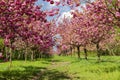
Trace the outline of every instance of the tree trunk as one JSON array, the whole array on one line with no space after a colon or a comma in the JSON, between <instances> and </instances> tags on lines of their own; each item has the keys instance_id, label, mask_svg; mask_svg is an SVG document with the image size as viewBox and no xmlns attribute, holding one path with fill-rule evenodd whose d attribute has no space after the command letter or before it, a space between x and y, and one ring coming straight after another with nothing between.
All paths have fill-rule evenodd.
<instances>
[{"instance_id":1,"label":"tree trunk","mask_svg":"<svg viewBox=\"0 0 120 80\"><path fill-rule=\"evenodd\" d=\"M73 53L72 47L70 47L70 53L72 57L72 51Z\"/></svg>"},{"instance_id":2,"label":"tree trunk","mask_svg":"<svg viewBox=\"0 0 120 80\"><path fill-rule=\"evenodd\" d=\"M32 51L31 57L31 61L35 60L34 59L34 51Z\"/></svg>"},{"instance_id":3,"label":"tree trunk","mask_svg":"<svg viewBox=\"0 0 120 80\"><path fill-rule=\"evenodd\" d=\"M87 51L86 47L84 47L85 58L87 61Z\"/></svg>"},{"instance_id":4,"label":"tree trunk","mask_svg":"<svg viewBox=\"0 0 120 80\"><path fill-rule=\"evenodd\" d=\"M39 58L41 58L41 55L39 51L38 55L39 53Z\"/></svg>"},{"instance_id":5,"label":"tree trunk","mask_svg":"<svg viewBox=\"0 0 120 80\"><path fill-rule=\"evenodd\" d=\"M25 61L26 63L27 59L27 49L26 47L25 56L24 54Z\"/></svg>"},{"instance_id":6,"label":"tree trunk","mask_svg":"<svg viewBox=\"0 0 120 80\"><path fill-rule=\"evenodd\" d=\"M100 50L99 43L96 44L97 51L98 61L100 61Z\"/></svg>"},{"instance_id":7,"label":"tree trunk","mask_svg":"<svg viewBox=\"0 0 120 80\"><path fill-rule=\"evenodd\" d=\"M39 58L42 58L42 53L44 52L39 52Z\"/></svg>"},{"instance_id":8,"label":"tree trunk","mask_svg":"<svg viewBox=\"0 0 120 80\"><path fill-rule=\"evenodd\" d=\"M76 48L74 46L73 51L74 57L75 55L76 49L75 51Z\"/></svg>"},{"instance_id":9,"label":"tree trunk","mask_svg":"<svg viewBox=\"0 0 120 80\"><path fill-rule=\"evenodd\" d=\"M9 50L10 56L9 62L10 60L10 66L9 67L13 66L12 65L12 49L10 48Z\"/></svg>"},{"instance_id":10,"label":"tree trunk","mask_svg":"<svg viewBox=\"0 0 120 80\"><path fill-rule=\"evenodd\" d=\"M5 47L4 45L2 52L4 54L6 54Z\"/></svg>"},{"instance_id":11,"label":"tree trunk","mask_svg":"<svg viewBox=\"0 0 120 80\"><path fill-rule=\"evenodd\" d=\"M77 53L79 59L80 57L80 46L77 46Z\"/></svg>"},{"instance_id":12,"label":"tree trunk","mask_svg":"<svg viewBox=\"0 0 120 80\"><path fill-rule=\"evenodd\" d=\"M17 57L17 59L20 59L21 57L22 52L20 50L20 52Z\"/></svg>"},{"instance_id":13,"label":"tree trunk","mask_svg":"<svg viewBox=\"0 0 120 80\"><path fill-rule=\"evenodd\" d=\"M5 49L6 58L8 61L8 50L6 46Z\"/></svg>"}]
</instances>

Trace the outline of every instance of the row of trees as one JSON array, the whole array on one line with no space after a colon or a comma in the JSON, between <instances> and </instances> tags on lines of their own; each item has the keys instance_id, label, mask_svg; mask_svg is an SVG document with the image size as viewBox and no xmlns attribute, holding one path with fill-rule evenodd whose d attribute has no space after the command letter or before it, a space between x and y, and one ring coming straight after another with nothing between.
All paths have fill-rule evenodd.
<instances>
[{"instance_id":1,"label":"row of trees","mask_svg":"<svg viewBox=\"0 0 120 80\"><path fill-rule=\"evenodd\" d=\"M56 21L48 22L46 19L47 16L53 16L59 13L59 9L57 8L51 10L45 11L41 11L41 6L34 5L37 0L18 0L20 1L14 0L1 0L0 3L0 38L4 40L3 54L4 53L9 53L10 58L10 62L12 62L12 52L18 50L16 51L20 51L17 55L18 57L24 55L25 60L27 60L28 53L30 53L31 57L32 60L36 54L36 56L38 56L40 52L45 53L49 53L51 49L55 43L55 41L59 41L60 40L55 40L54 37L56 34L60 34L61 38L62 36L62 41L60 41L60 46L62 46L61 50L63 49L65 50L69 48L72 52L72 49L76 47L78 51L78 57L80 57L80 46L84 47L84 51L87 59L87 52L86 47L91 44L95 44L97 49L97 54L100 61L100 52L99 54L100 48L100 43L106 40L111 37L111 36L114 32L114 26L120 26L120 1L118 0L97 0L93 2L89 0L85 0L86 4L86 7L83 8L83 12L74 12L73 15L74 16L70 21L65 19L63 23L59 23L59 27L56 27L55 22ZM65 5L70 6L71 9L75 9L75 7L81 7L80 3L81 4L79 0L61 0L57 1L51 0L43 0L49 2L52 4L56 4L56 6Z\"/></svg>"},{"instance_id":2,"label":"row of trees","mask_svg":"<svg viewBox=\"0 0 120 80\"><path fill-rule=\"evenodd\" d=\"M47 16L45 12L41 11L41 7L36 5L35 4L36 0L1 0L0 3L0 38L4 40L4 47L2 49L3 53L7 55L9 55L10 62L12 63L12 57L17 54L17 53L13 55L13 52L17 50L20 53L16 56L23 58L22 57L23 54L26 61L28 59L26 58L30 55L32 56L31 58L33 61L34 55L40 54L38 52L46 53L50 50L54 43L54 38L53 40L54 32L54 28L52 28L54 24L55 23L51 23L46 20L46 16ZM39 54L35 54L36 53L37 53ZM31 49L31 53L30 51ZM7 59L7 56L6 57Z\"/></svg>"},{"instance_id":3,"label":"row of trees","mask_svg":"<svg viewBox=\"0 0 120 80\"><path fill-rule=\"evenodd\" d=\"M100 60L100 50L101 52L100 44L105 41L109 39L115 35L114 25L115 26L119 26L120 13L119 8L120 2L116 0L113 0L112 2L104 0L98 0L96 1L91 3L87 3L86 7L84 9L83 7L83 12L79 12L73 13L74 16L70 21L66 19L62 22L64 23L60 23L58 29L58 35L59 33L62 37L62 41L60 41L61 45L60 43L61 49L63 48L61 47L66 45L65 49L69 49L70 50L74 47L78 48L77 49L78 58L80 58L80 47L84 47L85 57L87 60L87 52L86 47L90 45L90 44L94 44L96 45L98 60ZM111 3L113 4L108 4Z\"/></svg>"}]
</instances>

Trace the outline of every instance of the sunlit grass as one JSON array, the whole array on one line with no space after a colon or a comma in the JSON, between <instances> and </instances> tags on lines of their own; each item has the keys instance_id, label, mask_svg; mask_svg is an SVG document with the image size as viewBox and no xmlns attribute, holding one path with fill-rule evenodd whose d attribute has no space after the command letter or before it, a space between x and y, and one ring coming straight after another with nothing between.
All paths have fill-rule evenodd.
<instances>
[{"instance_id":1,"label":"sunlit grass","mask_svg":"<svg viewBox=\"0 0 120 80\"><path fill-rule=\"evenodd\" d=\"M81 59L79 59L74 56L54 56L53 58L47 59L39 59L36 61L26 61L28 62L20 61L13 61L12 66L12 67L9 72L8 70L9 62L1 63L0 64L0 80L4 79L6 80L31 80L37 77L38 77L38 80L120 80L120 57L118 56L102 56L101 59L102 59L100 63L97 61L97 57L89 57L88 60L85 60L83 55ZM25 76L25 79L24 78Z\"/></svg>"}]
</instances>

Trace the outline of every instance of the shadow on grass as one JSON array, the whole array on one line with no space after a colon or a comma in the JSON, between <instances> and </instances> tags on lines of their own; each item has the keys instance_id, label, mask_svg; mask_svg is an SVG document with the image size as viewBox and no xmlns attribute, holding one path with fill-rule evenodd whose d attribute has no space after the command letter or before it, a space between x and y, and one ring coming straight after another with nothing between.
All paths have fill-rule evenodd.
<instances>
[{"instance_id":1,"label":"shadow on grass","mask_svg":"<svg viewBox=\"0 0 120 80\"><path fill-rule=\"evenodd\" d=\"M66 72L62 73L64 72L60 72L55 70L48 70L47 68L43 67L36 67L30 66L26 67L22 66L25 70L22 71L18 70L4 71L0 72L0 80L65 80L63 79L71 80L71 77L69 76L68 75Z\"/></svg>"},{"instance_id":2,"label":"shadow on grass","mask_svg":"<svg viewBox=\"0 0 120 80\"><path fill-rule=\"evenodd\" d=\"M116 63L120 63L120 60L115 60L117 61L113 60L115 61L109 60L101 60L101 62L105 62Z\"/></svg>"},{"instance_id":3,"label":"shadow on grass","mask_svg":"<svg viewBox=\"0 0 120 80\"><path fill-rule=\"evenodd\" d=\"M62 62L62 60L52 59L48 59L45 61L52 62Z\"/></svg>"},{"instance_id":4,"label":"shadow on grass","mask_svg":"<svg viewBox=\"0 0 120 80\"><path fill-rule=\"evenodd\" d=\"M80 59L75 59L77 60L70 62L72 63L76 63L82 61L87 61L91 63L96 63L94 64L99 63L97 64L106 62L113 63L118 63L116 64L120 63L120 60L113 60L109 59L111 60L107 59L108 60L104 59L101 59L99 62L97 58L88 58L87 60L84 58L78 58Z\"/></svg>"},{"instance_id":5,"label":"shadow on grass","mask_svg":"<svg viewBox=\"0 0 120 80\"><path fill-rule=\"evenodd\" d=\"M97 68L86 70L88 72L95 73L99 73L103 72L108 73L116 72L116 71L120 72L120 66L117 67L115 66L108 67L110 66L106 67L99 67L99 69Z\"/></svg>"},{"instance_id":6,"label":"shadow on grass","mask_svg":"<svg viewBox=\"0 0 120 80\"><path fill-rule=\"evenodd\" d=\"M54 63L59 62L64 62L62 60L52 59L45 59L45 60L41 62L44 64L50 64L56 62Z\"/></svg>"}]
</instances>

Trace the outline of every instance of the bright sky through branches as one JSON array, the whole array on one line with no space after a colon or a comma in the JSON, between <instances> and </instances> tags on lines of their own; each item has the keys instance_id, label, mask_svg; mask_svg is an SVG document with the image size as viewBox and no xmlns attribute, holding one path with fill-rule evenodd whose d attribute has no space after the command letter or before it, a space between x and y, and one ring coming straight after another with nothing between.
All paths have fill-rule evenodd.
<instances>
[{"instance_id":1,"label":"bright sky through branches","mask_svg":"<svg viewBox=\"0 0 120 80\"><path fill-rule=\"evenodd\" d=\"M51 17L47 17L48 21L52 20L54 18L58 18L56 17L60 15L60 18L64 16L67 17L68 15L68 17L72 15L70 15L71 9L69 6L63 6L61 5L57 6L53 4L51 4L45 1L39 0L38 1L37 3L36 1L36 5L42 5L42 9L43 11L52 9L53 8L59 8L60 9L59 14ZM53 0L56 1L60 1L58 0Z\"/></svg>"}]
</instances>

